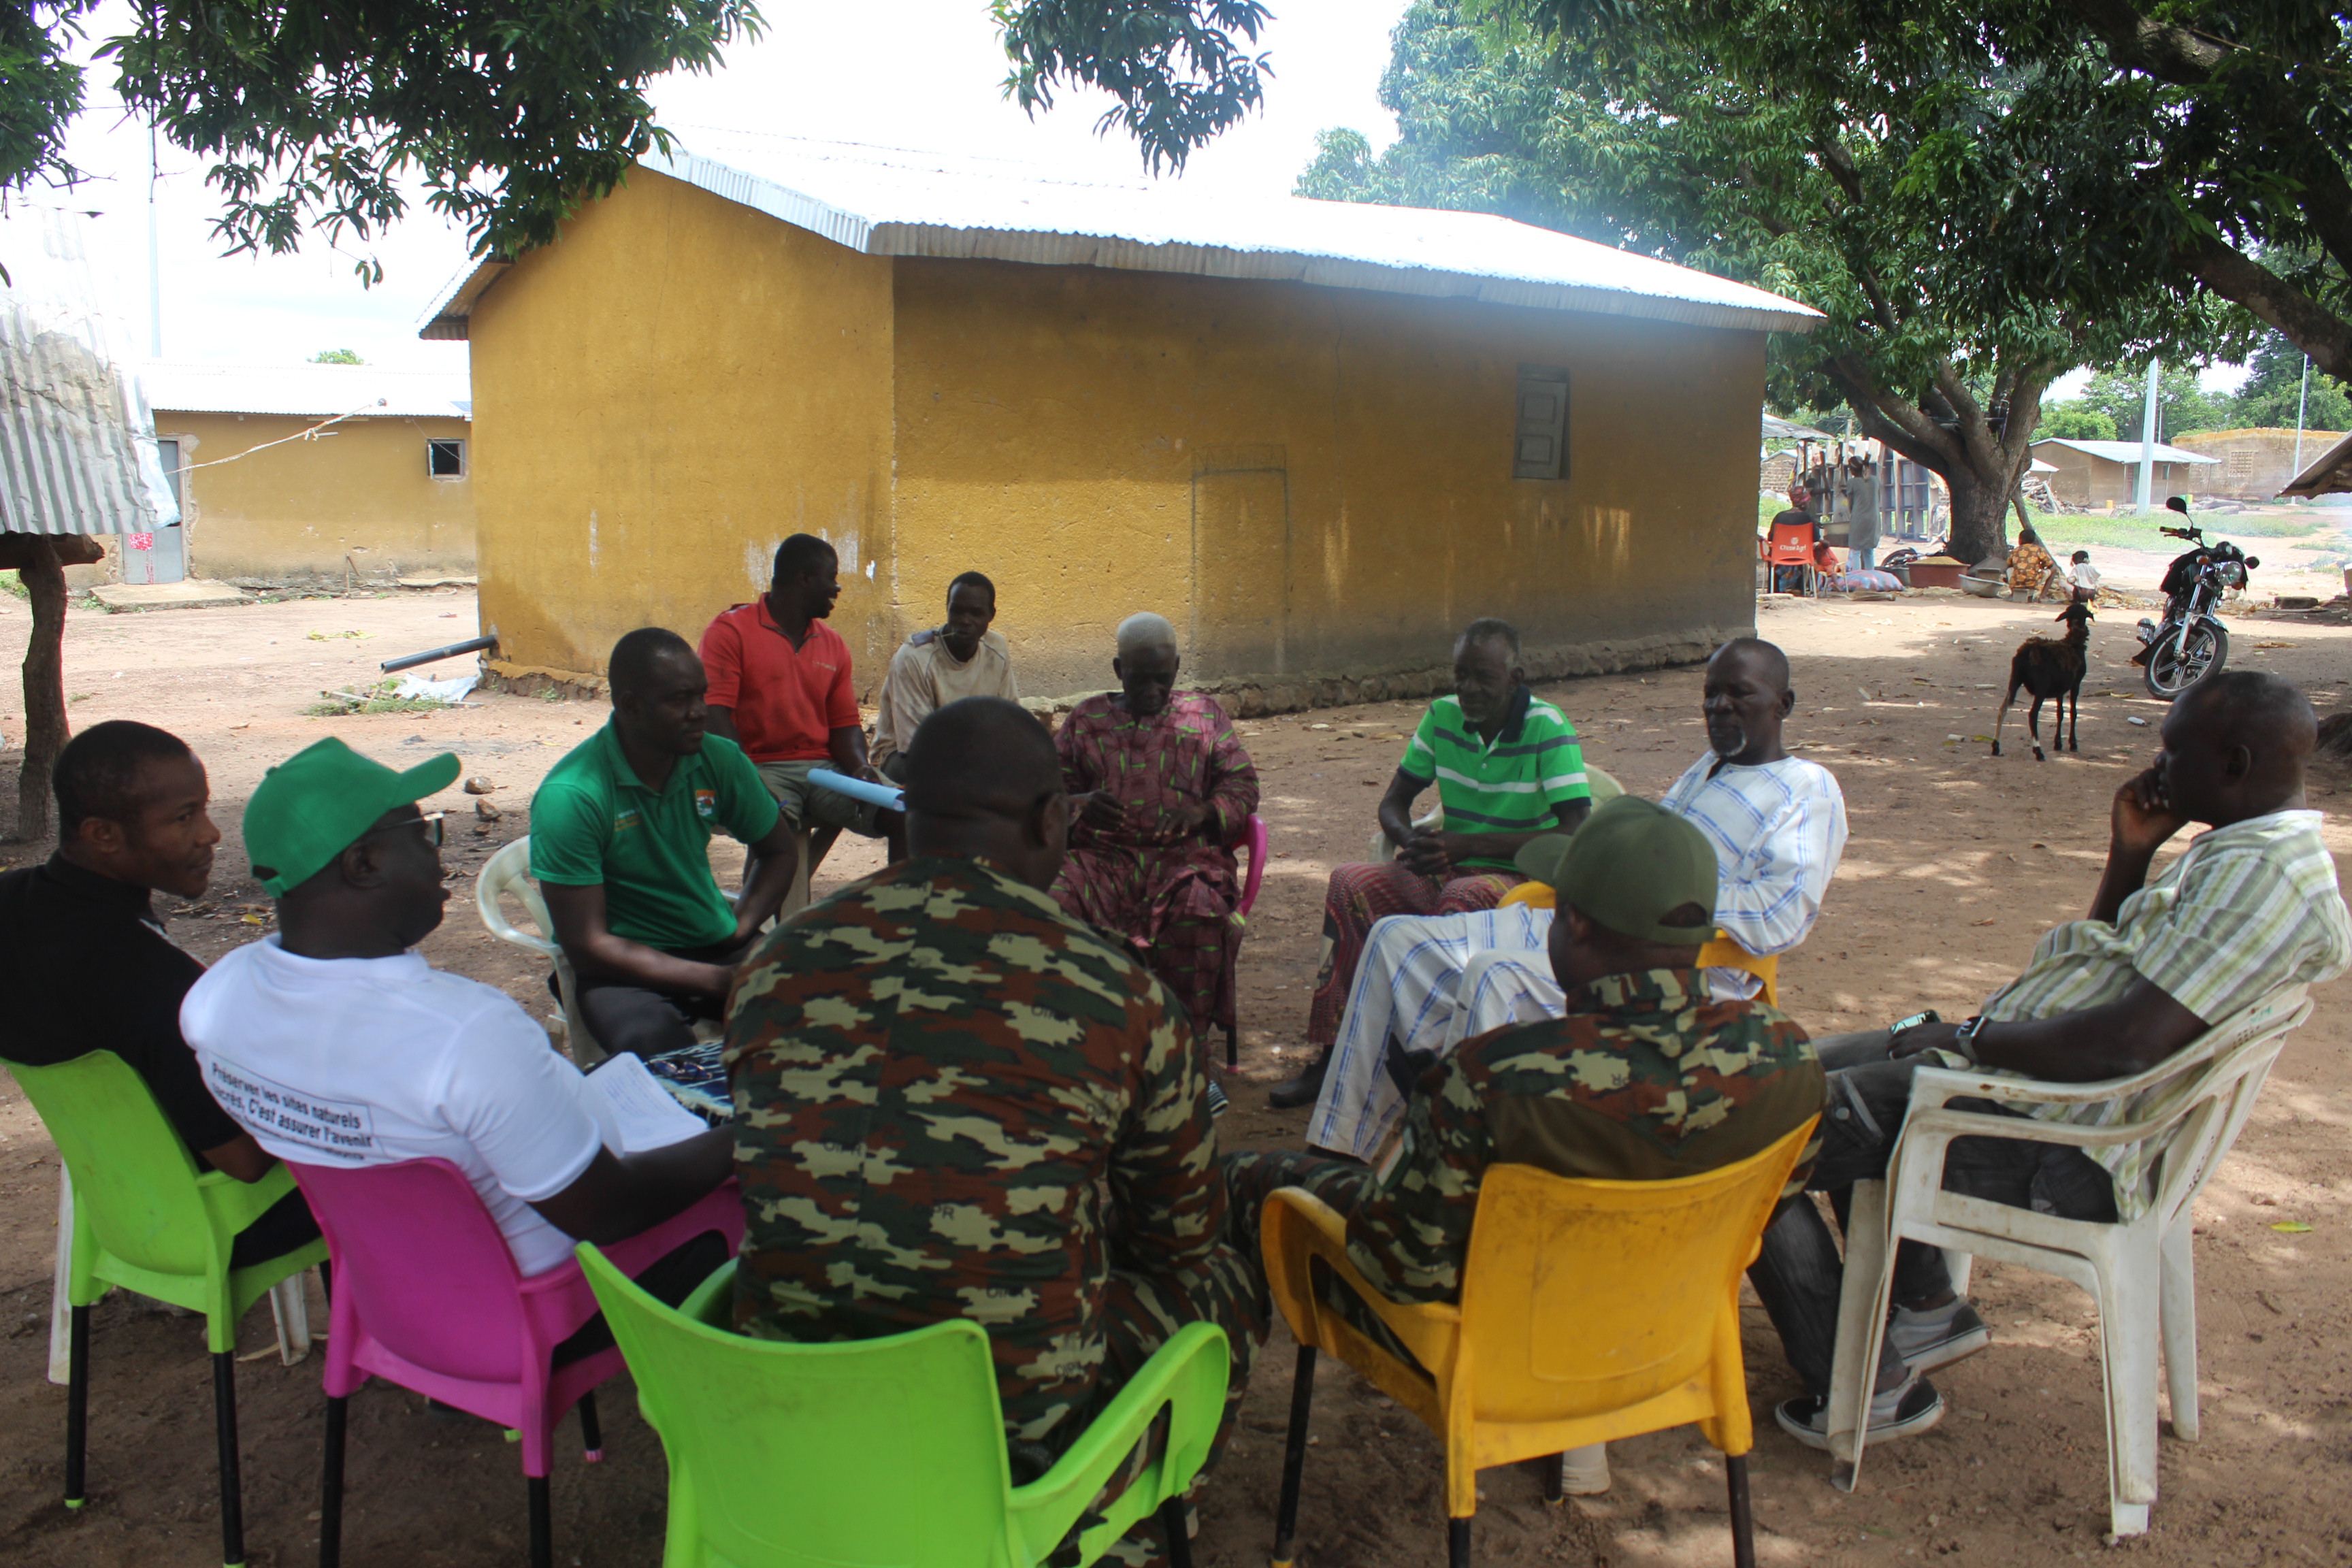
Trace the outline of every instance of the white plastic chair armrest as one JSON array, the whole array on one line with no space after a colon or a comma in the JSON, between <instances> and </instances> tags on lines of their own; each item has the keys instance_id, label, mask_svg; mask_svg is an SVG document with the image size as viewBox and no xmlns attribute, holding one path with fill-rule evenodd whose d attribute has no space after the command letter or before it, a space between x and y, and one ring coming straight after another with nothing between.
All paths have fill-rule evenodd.
<instances>
[{"instance_id":1,"label":"white plastic chair armrest","mask_svg":"<svg viewBox=\"0 0 2352 1568\"><path fill-rule=\"evenodd\" d=\"M2083 1083L2062 1083L1980 1071L1972 1072L1923 1065L1915 1077L1911 1096L1912 1109L1940 1105L1952 1098L1975 1098L2018 1104L2084 1104L2123 1099L2143 1093L2257 1038L2299 1026L2311 1010L2305 985L2287 985L2212 1026L2179 1051L2133 1076Z\"/></svg>"},{"instance_id":2,"label":"white plastic chair armrest","mask_svg":"<svg viewBox=\"0 0 2352 1568\"><path fill-rule=\"evenodd\" d=\"M1964 1136L1980 1136L2058 1144L2087 1149L2131 1143L2161 1134L2178 1118L2169 1116L2160 1121L2122 1122L2101 1126L2024 1117L1942 1109L1914 1112L1905 1122L1903 1137L1918 1149Z\"/></svg>"},{"instance_id":3,"label":"white plastic chair armrest","mask_svg":"<svg viewBox=\"0 0 2352 1568\"><path fill-rule=\"evenodd\" d=\"M495 903L486 899L480 901L478 908L485 927L495 936L506 942L530 950L551 959L559 955L561 950L558 944L541 936L523 931L508 920Z\"/></svg>"},{"instance_id":4,"label":"white plastic chair armrest","mask_svg":"<svg viewBox=\"0 0 2352 1568\"><path fill-rule=\"evenodd\" d=\"M1922 1066L1914 1077L1911 1100L1913 1109L1939 1108L1953 1099L1979 1099L2018 1105L2070 1105L2093 1104L2130 1097L2159 1085L2210 1058L2211 1051L2200 1041L2149 1070L2126 1078L2075 1083L2030 1079L1992 1073Z\"/></svg>"}]
</instances>

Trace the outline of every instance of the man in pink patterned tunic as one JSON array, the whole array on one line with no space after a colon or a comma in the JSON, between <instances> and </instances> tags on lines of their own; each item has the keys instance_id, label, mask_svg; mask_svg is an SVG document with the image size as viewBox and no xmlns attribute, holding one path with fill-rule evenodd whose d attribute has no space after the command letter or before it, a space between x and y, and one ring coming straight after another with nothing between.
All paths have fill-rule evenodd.
<instances>
[{"instance_id":1,"label":"man in pink patterned tunic","mask_svg":"<svg viewBox=\"0 0 2352 1568\"><path fill-rule=\"evenodd\" d=\"M1207 696L1173 691L1180 661L1172 626L1158 615L1139 614L1120 624L1113 668L1123 690L1082 700L1055 736L1066 784L1079 812L1054 894L1067 912L1126 941L1184 1007L1197 1042L1204 1042L1212 1026L1231 1024L1234 1004L1233 962L1240 932L1230 918L1240 900L1233 846L1241 841L1259 799L1255 771L1223 710Z\"/></svg>"}]
</instances>

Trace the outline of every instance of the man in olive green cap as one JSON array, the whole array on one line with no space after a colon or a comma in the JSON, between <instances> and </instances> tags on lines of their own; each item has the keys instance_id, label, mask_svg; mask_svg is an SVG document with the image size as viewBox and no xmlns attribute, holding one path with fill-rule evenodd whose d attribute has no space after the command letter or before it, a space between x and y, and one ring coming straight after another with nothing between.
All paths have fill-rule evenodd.
<instances>
[{"instance_id":1,"label":"man in olive green cap","mask_svg":"<svg viewBox=\"0 0 2352 1568\"><path fill-rule=\"evenodd\" d=\"M1405 1114L1401 1143L1377 1173L1351 1161L1284 1152L1243 1152L1225 1161L1230 1234L1255 1237L1265 1200L1279 1186L1305 1186L1348 1217L1349 1256L1369 1282L1399 1302L1458 1302L1483 1171L1493 1163L1526 1163L1565 1176L1660 1181L1701 1173L1754 1155L1822 1111L1825 1076L1802 1029L1761 1000L1712 1000L1693 960L1714 929L1717 858L1700 829L1649 802L1623 795L1595 808L1576 835L1544 835L1522 847L1520 866L1556 889L1559 911L1549 934L1549 960L1566 994L1563 1016L1496 1029L1468 1040L1419 1079ZM1607 1486L1597 1449L1586 1461L1588 1492ZM1791 1178L1790 1193L1800 1191L1813 1153L1809 1148Z\"/></svg>"}]
</instances>

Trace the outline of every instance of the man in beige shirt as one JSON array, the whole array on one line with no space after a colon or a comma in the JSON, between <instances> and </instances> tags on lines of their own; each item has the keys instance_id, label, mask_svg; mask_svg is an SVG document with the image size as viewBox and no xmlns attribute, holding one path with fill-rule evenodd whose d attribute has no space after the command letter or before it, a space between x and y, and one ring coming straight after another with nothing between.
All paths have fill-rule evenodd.
<instances>
[{"instance_id":1,"label":"man in beige shirt","mask_svg":"<svg viewBox=\"0 0 2352 1568\"><path fill-rule=\"evenodd\" d=\"M990 629L995 614L995 590L989 577L971 570L954 578L949 587L945 624L913 633L894 655L879 697L872 754L873 766L896 782L904 783L906 749L918 725L936 709L967 697L986 696L1018 701L1018 689L1004 637Z\"/></svg>"}]
</instances>

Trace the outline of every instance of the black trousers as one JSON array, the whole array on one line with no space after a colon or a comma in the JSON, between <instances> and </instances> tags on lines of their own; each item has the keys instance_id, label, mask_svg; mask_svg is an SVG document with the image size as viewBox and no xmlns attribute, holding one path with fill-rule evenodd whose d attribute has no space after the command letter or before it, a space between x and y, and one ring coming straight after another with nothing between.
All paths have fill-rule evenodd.
<instances>
[{"instance_id":1,"label":"black trousers","mask_svg":"<svg viewBox=\"0 0 2352 1568\"><path fill-rule=\"evenodd\" d=\"M234 1237L229 1260L230 1269L247 1268L282 1256L320 1238L322 1233L299 1189L289 1192Z\"/></svg>"},{"instance_id":2,"label":"black trousers","mask_svg":"<svg viewBox=\"0 0 2352 1568\"><path fill-rule=\"evenodd\" d=\"M1890 1060L1886 1030L1824 1037L1815 1046L1830 1076L1830 1104L1822 1120L1822 1153L1808 1179L1808 1192L1828 1193L1842 1228L1845 1225L1853 1181L1883 1178L1908 1105L1916 1059ZM1748 1275L1781 1339L1790 1362L1810 1393L1825 1398L1829 1391L1843 1268L1834 1237L1809 1195L1782 1202L1763 1237L1761 1251ZM1950 1143L1942 1183L1946 1190L2072 1218L2112 1222L2116 1216L2112 1183L2105 1169L2080 1150L2007 1139L1966 1136ZM1894 1299L1898 1305L1933 1300L1951 1288L1940 1249L1906 1240L1896 1250ZM1898 1360L1883 1356L1877 1393L1897 1386L1907 1373ZM1954 1101L1955 1108L1990 1112L2004 1110L1991 1101Z\"/></svg>"},{"instance_id":3,"label":"black trousers","mask_svg":"<svg viewBox=\"0 0 2352 1568\"><path fill-rule=\"evenodd\" d=\"M723 1017L724 998L662 991L625 983L583 982L578 986L578 1004L587 1030L608 1055L633 1053L643 1058L693 1045L693 1024ZM671 951L669 955L692 962L719 964L732 968L740 962L750 944L731 944Z\"/></svg>"},{"instance_id":4,"label":"black trousers","mask_svg":"<svg viewBox=\"0 0 2352 1568\"><path fill-rule=\"evenodd\" d=\"M696 1236L656 1260L634 1279L635 1283L667 1306L677 1307L726 1261L728 1255L724 1236L713 1230ZM613 1346L615 1342L601 1311L555 1347L551 1364L561 1367Z\"/></svg>"}]
</instances>

